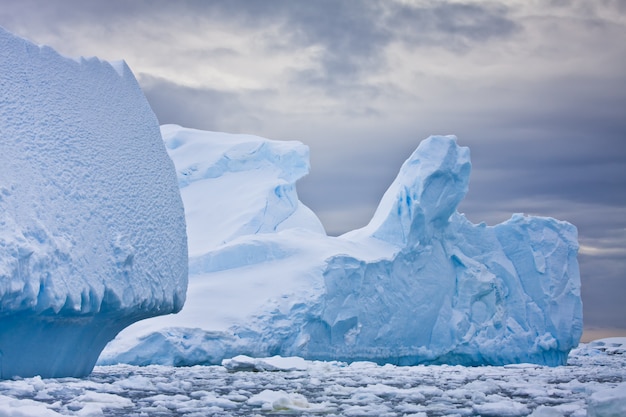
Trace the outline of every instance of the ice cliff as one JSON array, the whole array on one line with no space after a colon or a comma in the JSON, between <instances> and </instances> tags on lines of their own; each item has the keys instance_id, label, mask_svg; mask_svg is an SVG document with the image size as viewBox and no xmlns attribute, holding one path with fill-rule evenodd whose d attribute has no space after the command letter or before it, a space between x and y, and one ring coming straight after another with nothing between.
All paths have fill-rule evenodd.
<instances>
[{"instance_id":1,"label":"ice cliff","mask_svg":"<svg viewBox=\"0 0 626 417\"><path fill-rule=\"evenodd\" d=\"M327 260L324 273L325 289L316 318L305 321L299 336L305 336L308 342L300 347L305 357L348 360L361 359L402 364L437 363L473 365L530 362L552 365L564 364L570 349L577 346L582 330L582 311L577 254L577 231L571 224L547 218L527 217L517 214L508 221L493 227L474 225L455 209L467 192L470 170L469 149L458 146L454 137L431 137L424 141L402 167L398 176L385 195L369 225L343 237L356 239L360 236L371 236L396 245L400 249L392 258L368 262L351 255L338 255Z\"/></svg>"},{"instance_id":2,"label":"ice cliff","mask_svg":"<svg viewBox=\"0 0 626 417\"><path fill-rule=\"evenodd\" d=\"M162 126L162 132L177 171L185 206L190 244L190 283L187 304L179 315L148 320L132 325L107 347L99 363L167 364L182 365L213 363L241 354L258 357L278 355L330 360L362 360L398 364L441 363L473 365L531 362L549 365L564 364L570 349L577 346L582 330L582 311L577 254L577 231L573 225L553 219L518 215L497 226L474 225L455 209L467 192L471 167L468 148L458 146L453 136L434 136L426 139L403 165L395 181L386 192L370 224L339 237L327 237L314 214L298 200L294 183L309 170L306 148L298 142L276 142L254 137L195 131L174 126Z\"/></svg>"},{"instance_id":3,"label":"ice cliff","mask_svg":"<svg viewBox=\"0 0 626 417\"><path fill-rule=\"evenodd\" d=\"M173 165L162 142L157 121L129 68L122 62L109 64L95 58L74 60L63 57L50 48L37 46L0 29L0 378L40 375L44 377L81 376L90 372L104 346L123 328L140 319L179 311L184 303L187 284L187 249L184 213Z\"/></svg>"}]
</instances>

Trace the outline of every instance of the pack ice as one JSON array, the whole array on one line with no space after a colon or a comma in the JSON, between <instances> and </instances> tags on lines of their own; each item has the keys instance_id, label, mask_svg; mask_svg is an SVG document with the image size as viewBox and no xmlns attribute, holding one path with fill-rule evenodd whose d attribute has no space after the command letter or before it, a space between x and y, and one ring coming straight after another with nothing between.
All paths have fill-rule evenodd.
<instances>
[{"instance_id":1,"label":"pack ice","mask_svg":"<svg viewBox=\"0 0 626 417\"><path fill-rule=\"evenodd\" d=\"M49 47L39 47L0 29L0 378L40 375L44 377L81 376L90 373L103 347L122 329L137 320L180 310L184 302L187 283L187 250L184 212L173 165L163 145L157 121L129 68L123 62L110 64L96 58L73 60L62 57Z\"/></svg>"},{"instance_id":2,"label":"pack ice","mask_svg":"<svg viewBox=\"0 0 626 417\"><path fill-rule=\"evenodd\" d=\"M308 149L299 142L278 142L250 136L197 131L170 125L162 127L163 138L176 167L186 212L190 255L190 284L187 303L180 315L146 320L128 328L106 347L99 364L128 363L142 365L154 363L176 365L215 364L238 355L265 357L276 355L351 362L361 360L407 365L439 363L473 365L530 362L549 365L565 364L569 350L578 345L582 329L582 311L577 253L577 229L571 224L549 218L516 216L498 226L474 225L455 209L467 192L471 165L467 148L458 145L454 136L434 136L424 140L401 168L367 227L334 238L326 235L316 216L298 200L294 182L308 172Z\"/></svg>"}]
</instances>

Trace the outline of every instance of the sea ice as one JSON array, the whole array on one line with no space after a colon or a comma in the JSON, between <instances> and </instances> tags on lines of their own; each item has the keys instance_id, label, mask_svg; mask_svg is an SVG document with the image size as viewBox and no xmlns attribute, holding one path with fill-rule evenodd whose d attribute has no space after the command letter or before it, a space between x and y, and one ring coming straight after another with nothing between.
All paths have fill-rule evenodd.
<instances>
[{"instance_id":1,"label":"sea ice","mask_svg":"<svg viewBox=\"0 0 626 417\"><path fill-rule=\"evenodd\" d=\"M239 355L231 359L226 359L222 361L222 366L231 371L253 370L258 371L283 371L306 370L308 365L304 359L299 357L286 357L276 356L269 358L253 358L243 355Z\"/></svg>"},{"instance_id":2,"label":"sea ice","mask_svg":"<svg viewBox=\"0 0 626 417\"><path fill-rule=\"evenodd\" d=\"M624 416L626 415L626 382L624 382L614 387L604 387L591 394L588 401L588 417L601 417Z\"/></svg>"},{"instance_id":3,"label":"sea ice","mask_svg":"<svg viewBox=\"0 0 626 417\"><path fill-rule=\"evenodd\" d=\"M459 146L453 136L434 136L424 140L403 165L368 226L339 237L327 237L314 214L298 200L294 182L308 171L307 150L298 142L276 142L255 137L195 131L175 126L162 126L163 136L176 167L187 217L191 275L187 306L178 316L154 318L127 328L104 352L99 363L163 364L176 365L215 364L238 355L261 357L277 355L343 361L362 360L398 364L441 363L471 365L498 365L527 362L550 365L565 364L568 352L577 345L582 331L582 311L577 254L577 228L566 222L517 214L499 226L474 225L455 210L467 191L471 166L468 148Z\"/></svg>"},{"instance_id":4,"label":"sea ice","mask_svg":"<svg viewBox=\"0 0 626 417\"><path fill-rule=\"evenodd\" d=\"M103 347L123 328L140 319L178 311L184 304L187 282L187 249L184 213L173 165L162 142L157 121L129 68L123 62L112 64L94 58L73 60L61 56L49 47L39 47L0 29L0 378L19 376L81 376L90 373Z\"/></svg>"},{"instance_id":5,"label":"sea ice","mask_svg":"<svg viewBox=\"0 0 626 417\"><path fill-rule=\"evenodd\" d=\"M610 337L607 338L596 340L592 342L587 345L588 348L594 349L611 354L626 354L626 339L622 337Z\"/></svg>"},{"instance_id":6,"label":"sea ice","mask_svg":"<svg viewBox=\"0 0 626 417\"><path fill-rule=\"evenodd\" d=\"M98 367L86 378L43 379L39 377L0 381L0 416L131 416L190 417L207 415L225 417L244 416L291 415L335 417L353 415L357 416L422 417L479 416L483 415L549 417L623 416L624 412L615 405L624 400L623 387L626 377L626 355L603 352L583 344L569 354L568 367L529 366L470 367L439 365L402 367L391 365L379 366L370 362L355 362L349 365L341 362L306 361L305 369L277 372L251 368L235 372L220 365L184 367L173 367L156 365L141 367L126 365ZM273 362L278 358L256 358L256 360ZM613 406L601 409L599 401Z\"/></svg>"}]
</instances>

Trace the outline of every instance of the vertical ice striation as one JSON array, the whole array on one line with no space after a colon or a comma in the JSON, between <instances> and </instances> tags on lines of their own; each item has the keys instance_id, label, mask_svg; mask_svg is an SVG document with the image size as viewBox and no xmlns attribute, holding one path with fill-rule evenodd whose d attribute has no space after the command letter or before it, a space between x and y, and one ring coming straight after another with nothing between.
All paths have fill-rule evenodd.
<instances>
[{"instance_id":1,"label":"vertical ice striation","mask_svg":"<svg viewBox=\"0 0 626 417\"><path fill-rule=\"evenodd\" d=\"M50 48L37 46L0 29L0 378L40 375L44 377L79 376L89 374L105 344L130 323L149 317L178 311L183 307L187 283L187 252L184 213L173 165L162 142L157 121L129 68L122 62L112 65L94 58L75 60L64 58Z\"/></svg>"}]
</instances>

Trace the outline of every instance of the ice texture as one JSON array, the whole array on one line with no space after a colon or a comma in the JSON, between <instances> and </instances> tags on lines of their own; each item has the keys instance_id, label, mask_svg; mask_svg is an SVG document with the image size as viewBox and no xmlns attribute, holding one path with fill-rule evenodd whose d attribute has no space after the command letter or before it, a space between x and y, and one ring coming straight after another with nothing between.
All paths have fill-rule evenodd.
<instances>
[{"instance_id":1,"label":"ice texture","mask_svg":"<svg viewBox=\"0 0 626 417\"><path fill-rule=\"evenodd\" d=\"M61 56L51 48L38 46L0 29L0 378L40 375L44 377L83 376L90 372L104 346L122 329L137 320L179 311L184 303L187 284L187 249L184 211L173 164L162 141L157 120L132 73L124 62L112 64L94 58L73 60Z\"/></svg>"},{"instance_id":2,"label":"ice texture","mask_svg":"<svg viewBox=\"0 0 626 417\"><path fill-rule=\"evenodd\" d=\"M368 361L406 365L425 364L498 365L527 362L551 366L565 364L569 350L577 346L582 332L582 310L577 253L577 228L566 222L517 214L500 225L473 224L456 210L467 192L471 167L468 148L459 146L454 136L433 136L423 141L401 168L367 227L331 238L320 231L313 213L298 202L293 182L305 173L306 155L298 142L249 144L250 137L203 133L173 126L162 127L181 182L190 237L196 228L204 231L190 240L190 288L187 306L178 317L150 319L129 328L106 349L99 363L190 365L198 363L220 364L223 359L245 354L252 357L297 356L315 360ZM246 153L247 162L224 170L230 150L255 149ZM200 193L210 180L214 194ZM192 143L189 136L195 136L193 153L182 150ZM236 175L242 188L233 188L232 175ZM219 230L219 239L208 234L212 227ZM284 178L284 171L297 171L297 176ZM199 167L190 174L189 165ZM288 189L289 193L267 192Z\"/></svg>"}]
</instances>

